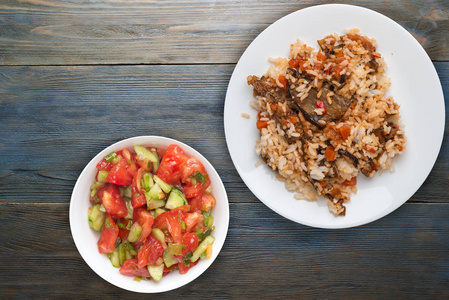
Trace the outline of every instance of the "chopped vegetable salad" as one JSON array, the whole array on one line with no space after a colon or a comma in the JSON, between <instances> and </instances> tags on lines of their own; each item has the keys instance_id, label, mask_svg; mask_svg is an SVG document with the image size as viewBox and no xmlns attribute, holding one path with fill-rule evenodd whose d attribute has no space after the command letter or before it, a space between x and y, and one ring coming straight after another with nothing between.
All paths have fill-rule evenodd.
<instances>
[{"instance_id":1,"label":"chopped vegetable salad","mask_svg":"<svg viewBox=\"0 0 449 300\"><path fill-rule=\"evenodd\" d=\"M211 181L202 163L196 158L187 156L180 146L172 144L166 150L136 145L131 150L126 148L107 155L98 163L96 181L91 187L90 201L93 206L89 208L88 219L90 228L101 233L97 243L99 252L108 255L113 266L117 268L122 275L135 277L136 281L143 278L158 281L168 273L178 270L180 274L185 274L203 258L211 258L214 237L210 234L214 231L212 211L217 202L212 194Z\"/></svg>"}]
</instances>

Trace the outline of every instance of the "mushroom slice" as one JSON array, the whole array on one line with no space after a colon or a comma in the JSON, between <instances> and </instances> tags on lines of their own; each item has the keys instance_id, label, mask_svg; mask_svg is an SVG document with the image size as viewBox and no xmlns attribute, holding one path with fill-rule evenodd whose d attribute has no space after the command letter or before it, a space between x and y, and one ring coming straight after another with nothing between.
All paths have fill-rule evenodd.
<instances>
[{"instance_id":1,"label":"mushroom slice","mask_svg":"<svg viewBox=\"0 0 449 300\"><path fill-rule=\"evenodd\" d=\"M345 156L349 158L353 163L354 167L358 167L359 162L358 158L346 150L342 149L339 149L338 151L340 154Z\"/></svg>"}]
</instances>

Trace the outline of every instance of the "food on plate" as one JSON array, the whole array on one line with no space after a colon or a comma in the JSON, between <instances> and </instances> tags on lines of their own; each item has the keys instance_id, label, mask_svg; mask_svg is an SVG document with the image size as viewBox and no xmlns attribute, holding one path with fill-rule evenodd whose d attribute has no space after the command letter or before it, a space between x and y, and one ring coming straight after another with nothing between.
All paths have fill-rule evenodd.
<instances>
[{"instance_id":1,"label":"food on plate","mask_svg":"<svg viewBox=\"0 0 449 300\"><path fill-rule=\"evenodd\" d=\"M180 146L173 144L164 149L135 145L132 150L126 148L106 155L97 165L96 181L91 187L90 201L93 206L89 208L88 217L89 226L101 234L97 243L98 251L108 255L114 267L120 268L119 272L123 275L160 281L163 276L176 270L181 274L185 274L203 258L210 258L212 254L212 245L214 241L212 234L214 229L212 211L216 203L209 176L201 162L196 158L187 156Z\"/></svg>"},{"instance_id":2,"label":"food on plate","mask_svg":"<svg viewBox=\"0 0 449 300\"><path fill-rule=\"evenodd\" d=\"M288 190L294 192L297 199L317 200L317 196L325 196L328 200L328 207L333 214L343 216L346 212L345 202L349 201L351 193L356 193L357 176L360 172L367 177L372 177L377 172L388 169L393 169L393 158L404 151L406 139L400 120L399 105L386 93L390 85L390 79L385 75L386 64L380 53L376 52L376 40L362 35L358 29L352 29L340 36L335 33L318 40L319 50L315 49L298 40L290 46L289 58L282 57L269 60L273 63L262 77L250 75L247 79L248 84L253 86L253 94L257 100L250 103L259 112L256 125L260 133L260 140L256 142L256 151L270 168L278 172L277 178L284 181Z\"/></svg>"}]
</instances>

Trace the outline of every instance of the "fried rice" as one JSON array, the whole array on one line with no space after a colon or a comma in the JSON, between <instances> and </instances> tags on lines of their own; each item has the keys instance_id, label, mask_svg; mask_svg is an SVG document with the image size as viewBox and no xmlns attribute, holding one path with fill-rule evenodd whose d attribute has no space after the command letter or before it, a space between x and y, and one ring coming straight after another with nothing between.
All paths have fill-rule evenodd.
<instances>
[{"instance_id":1,"label":"fried rice","mask_svg":"<svg viewBox=\"0 0 449 300\"><path fill-rule=\"evenodd\" d=\"M293 192L296 199L317 200L319 196L326 196L329 209L334 215L345 215L346 209L344 203L350 200L351 193L356 193L357 174L361 173L370 178L377 172L393 168L393 158L404 151L406 139L403 127L400 122L399 105L386 93L390 85L390 79L385 75L386 67L385 61L376 50L376 41L360 34L359 29L352 29L340 36L336 32L318 41L319 49L315 49L298 40L290 46L289 58L270 58L272 64L266 73L261 77L251 75L247 77L248 84L253 86L254 95L256 99L251 102L252 107L258 111L257 127L260 132L260 140L256 142L256 151L267 165L277 172L277 178L285 182L287 189Z\"/></svg>"}]
</instances>

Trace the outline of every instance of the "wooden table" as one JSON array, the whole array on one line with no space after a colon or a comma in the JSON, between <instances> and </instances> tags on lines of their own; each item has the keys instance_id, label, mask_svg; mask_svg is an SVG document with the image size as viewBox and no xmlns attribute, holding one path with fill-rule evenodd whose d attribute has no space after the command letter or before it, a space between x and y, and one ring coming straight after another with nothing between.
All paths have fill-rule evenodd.
<instances>
[{"instance_id":1,"label":"wooden table","mask_svg":"<svg viewBox=\"0 0 449 300\"><path fill-rule=\"evenodd\" d=\"M0 298L152 298L171 299L209 297L214 298L418 298L426 299L449 298L449 170L448 121L442 148L433 170L423 185L407 203L385 218L364 226L342 230L321 230L300 225L283 218L266 207L247 188L234 168L227 150L223 127L223 110L227 85L236 63L247 46L261 31L278 19L299 9L327 2L286 0L184 1L95 0L89 1L52 0L2 0L0 8ZM116 141L137 135L158 135L171 137L191 145L211 161L223 179L230 202L231 219L226 243L214 264L201 276L189 285L164 294L144 295L124 291L108 283L94 273L82 259L75 246L70 232L68 215L71 192L82 169L98 152ZM430 56L439 75L446 97L446 118L449 106L449 2L444 0L378 1L345 1L375 10L395 20L415 36Z\"/></svg>"}]
</instances>

